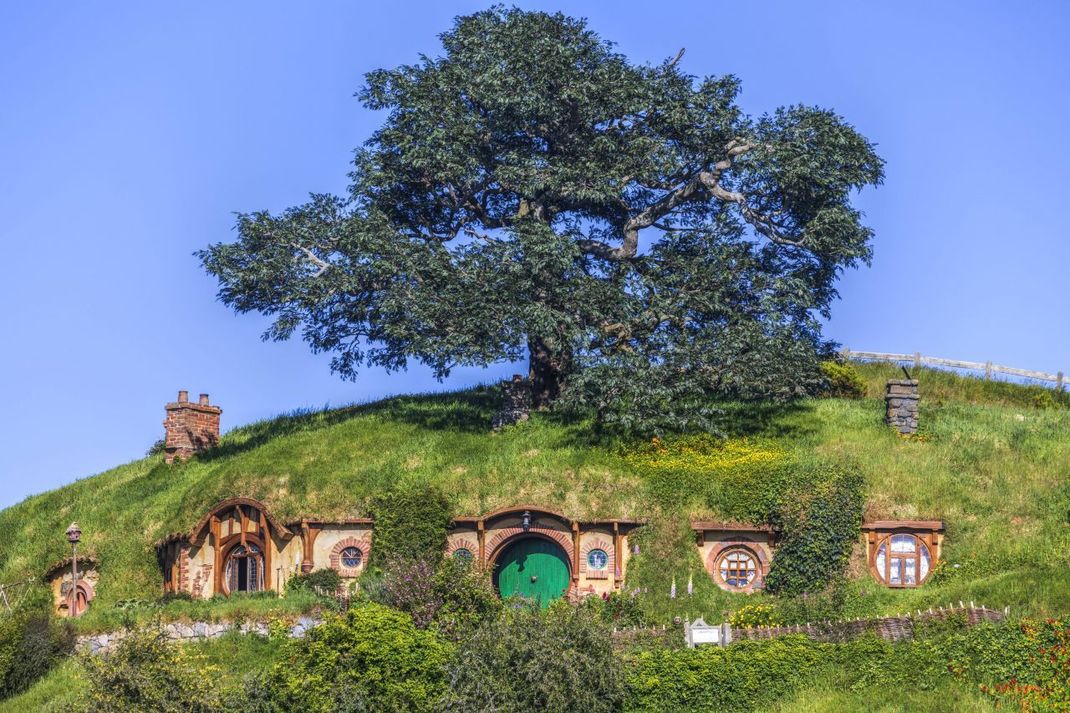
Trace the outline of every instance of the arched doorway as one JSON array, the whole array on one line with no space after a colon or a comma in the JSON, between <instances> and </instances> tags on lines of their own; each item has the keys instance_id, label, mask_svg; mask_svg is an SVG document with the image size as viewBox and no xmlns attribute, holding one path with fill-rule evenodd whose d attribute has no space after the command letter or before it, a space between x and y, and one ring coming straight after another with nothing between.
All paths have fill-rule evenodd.
<instances>
[{"instance_id":1,"label":"arched doorway","mask_svg":"<svg viewBox=\"0 0 1070 713\"><path fill-rule=\"evenodd\" d=\"M565 595L571 582L567 555L559 545L548 539L536 535L517 539L505 547L495 562L493 581L495 587L503 599L517 596L537 602L541 606L546 606L551 602Z\"/></svg>"},{"instance_id":2,"label":"arched doorway","mask_svg":"<svg viewBox=\"0 0 1070 713\"><path fill-rule=\"evenodd\" d=\"M264 574L263 557L259 547L255 544L249 543L245 545L239 544L231 550L227 557L225 571L225 578L227 593L261 591L264 587L263 578Z\"/></svg>"}]
</instances>

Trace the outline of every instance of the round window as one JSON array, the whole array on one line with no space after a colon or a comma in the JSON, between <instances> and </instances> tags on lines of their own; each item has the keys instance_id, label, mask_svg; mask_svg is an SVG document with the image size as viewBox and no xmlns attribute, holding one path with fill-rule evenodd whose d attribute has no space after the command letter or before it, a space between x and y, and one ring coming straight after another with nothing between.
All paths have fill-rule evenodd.
<instances>
[{"instance_id":1,"label":"round window","mask_svg":"<svg viewBox=\"0 0 1070 713\"><path fill-rule=\"evenodd\" d=\"M915 587L927 578L930 568L930 552L925 543L913 535L903 534L896 534L884 540L878 547L874 561L874 568L879 579L886 584L897 587Z\"/></svg>"},{"instance_id":2,"label":"round window","mask_svg":"<svg viewBox=\"0 0 1070 713\"><path fill-rule=\"evenodd\" d=\"M605 570L608 564L608 556L605 550L599 549L592 549L587 556L587 563L589 569L598 571Z\"/></svg>"},{"instance_id":3,"label":"round window","mask_svg":"<svg viewBox=\"0 0 1070 713\"><path fill-rule=\"evenodd\" d=\"M341 551L341 561L343 566L349 569L355 569L359 567L362 561L363 555L361 550L357 547L347 547Z\"/></svg>"},{"instance_id":4,"label":"round window","mask_svg":"<svg viewBox=\"0 0 1070 713\"><path fill-rule=\"evenodd\" d=\"M452 556L456 559L466 562L471 562L474 558L473 553L467 548L461 547L453 550Z\"/></svg>"},{"instance_id":5,"label":"round window","mask_svg":"<svg viewBox=\"0 0 1070 713\"><path fill-rule=\"evenodd\" d=\"M752 584L758 571L756 559L750 552L742 549L734 549L729 551L721 557L718 568L721 580L729 587L742 589Z\"/></svg>"}]
</instances>

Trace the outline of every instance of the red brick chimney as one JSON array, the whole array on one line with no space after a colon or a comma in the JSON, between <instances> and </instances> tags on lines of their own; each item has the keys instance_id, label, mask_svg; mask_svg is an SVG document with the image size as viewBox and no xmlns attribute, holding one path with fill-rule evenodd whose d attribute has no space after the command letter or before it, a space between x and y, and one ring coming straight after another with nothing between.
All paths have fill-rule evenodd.
<instances>
[{"instance_id":1,"label":"red brick chimney","mask_svg":"<svg viewBox=\"0 0 1070 713\"><path fill-rule=\"evenodd\" d=\"M201 394L196 405L188 400L188 392L183 390L178 392L178 400L165 406L166 417L163 423L165 427L165 462L172 463L175 459L186 460L195 453L216 446L219 440L221 408L210 405L208 394Z\"/></svg>"}]
</instances>

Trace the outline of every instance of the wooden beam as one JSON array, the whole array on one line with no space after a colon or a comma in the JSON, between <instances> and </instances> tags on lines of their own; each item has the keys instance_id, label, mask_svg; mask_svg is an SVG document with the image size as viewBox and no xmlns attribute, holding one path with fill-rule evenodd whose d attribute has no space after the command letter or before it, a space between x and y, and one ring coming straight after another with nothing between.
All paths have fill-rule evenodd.
<instances>
[{"instance_id":1,"label":"wooden beam","mask_svg":"<svg viewBox=\"0 0 1070 713\"><path fill-rule=\"evenodd\" d=\"M578 586L579 574L580 540L580 530L578 522L573 521L572 525L573 543L573 564L572 579L574 584Z\"/></svg>"},{"instance_id":2,"label":"wooden beam","mask_svg":"<svg viewBox=\"0 0 1070 713\"><path fill-rule=\"evenodd\" d=\"M485 522L482 518L477 521L477 537L479 553L479 559L482 565L486 563L485 540Z\"/></svg>"},{"instance_id":3,"label":"wooden beam","mask_svg":"<svg viewBox=\"0 0 1070 713\"><path fill-rule=\"evenodd\" d=\"M272 561L272 548L273 542L271 534L265 514L262 510L257 510L258 514L258 535L261 539L264 546L263 559L263 576L265 585L265 589L273 589L277 591L277 587L272 587L272 571L271 567Z\"/></svg>"},{"instance_id":4,"label":"wooden beam","mask_svg":"<svg viewBox=\"0 0 1070 713\"><path fill-rule=\"evenodd\" d=\"M212 594L218 594L223 592L222 581L222 555L220 541L221 522L219 516L213 515L210 524L210 533L214 554L213 577L213 590Z\"/></svg>"},{"instance_id":5,"label":"wooden beam","mask_svg":"<svg viewBox=\"0 0 1070 713\"><path fill-rule=\"evenodd\" d=\"M622 544L622 536L620 532L619 522L613 521L614 573L614 588L619 590L622 586L624 571Z\"/></svg>"}]
</instances>

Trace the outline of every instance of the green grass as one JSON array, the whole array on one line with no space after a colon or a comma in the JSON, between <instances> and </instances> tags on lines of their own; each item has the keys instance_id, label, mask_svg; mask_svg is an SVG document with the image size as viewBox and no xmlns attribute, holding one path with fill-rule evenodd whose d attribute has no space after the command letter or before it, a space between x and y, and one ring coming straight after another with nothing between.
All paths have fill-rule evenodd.
<instances>
[{"instance_id":1,"label":"green grass","mask_svg":"<svg viewBox=\"0 0 1070 713\"><path fill-rule=\"evenodd\" d=\"M215 450L181 465L167 466L159 456L142 459L27 500L0 512L0 583L36 575L67 553L63 531L72 519L83 525L83 550L101 559L99 594L82 626L108 629L126 616L111 606L122 599L156 600L162 586L152 543L170 532L188 530L216 501L238 494L260 499L283 521L301 516L331 518L366 515L372 495L402 483L436 483L455 498L456 514L477 514L518 503L540 503L578 518L655 516L654 488L669 487L667 519L718 515L716 507L685 479L656 478L623 455L620 446L593 441L588 424L565 424L543 415L494 435L487 428L496 398L493 391L480 389L452 394L397 398L363 406L290 415L232 430ZM864 570L861 548L854 555L845 612L851 616L895 613L963 600L1039 615L1070 612L1070 413L1064 396L1045 390L921 370L921 432L917 438L901 438L882 424L881 384L897 370L883 365L861 366L870 397L858 400L811 400L788 407L728 405L724 428L734 441L782 451L792 457L834 459L861 470L867 482L868 518L943 518L948 526L942 578L916 590L888 590L874 584ZM308 602L267 600L172 604L159 612L165 618L223 618L233 615L304 612ZM664 612L718 617L755 598L720 593L691 562L699 595L667 604ZM688 566L674 572L680 592L687 585Z\"/></svg>"}]
</instances>

